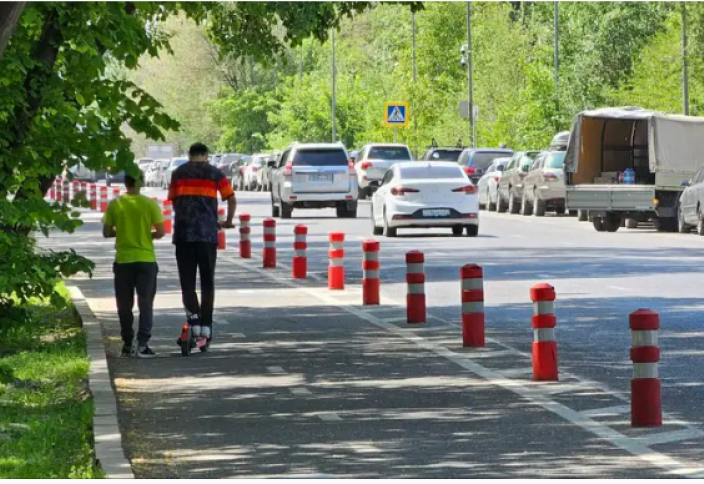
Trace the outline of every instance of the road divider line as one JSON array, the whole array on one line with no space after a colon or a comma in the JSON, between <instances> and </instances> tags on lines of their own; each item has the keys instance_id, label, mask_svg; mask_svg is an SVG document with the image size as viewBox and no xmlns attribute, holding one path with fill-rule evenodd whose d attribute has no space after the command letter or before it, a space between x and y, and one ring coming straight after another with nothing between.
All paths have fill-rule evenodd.
<instances>
[{"instance_id":1,"label":"road divider line","mask_svg":"<svg viewBox=\"0 0 704 484\"><path fill-rule=\"evenodd\" d=\"M287 374L287 373L282 367L278 366L267 366L266 368L269 373L276 374Z\"/></svg>"},{"instance_id":2,"label":"road divider line","mask_svg":"<svg viewBox=\"0 0 704 484\"><path fill-rule=\"evenodd\" d=\"M318 416L322 421L329 422L337 422L342 421L341 417L335 413L323 413L318 415Z\"/></svg>"},{"instance_id":3,"label":"road divider line","mask_svg":"<svg viewBox=\"0 0 704 484\"><path fill-rule=\"evenodd\" d=\"M542 392L542 384L524 385L517 381L503 377L498 370L487 368L467 358L468 354L457 354L446 348L436 344L402 328L387 323L366 311L360 310L347 303L341 302L334 297L315 288L310 288L292 281L288 281L262 269L243 263L237 260L227 259L228 263L253 271L283 285L299 289L324 303L344 310L384 330L448 360L484 379L491 384L514 393L555 414L567 421L585 430L652 465L666 470L672 474L690 478L704 478L704 466L676 459L652 449L645 444L627 436L552 399Z\"/></svg>"},{"instance_id":4,"label":"road divider line","mask_svg":"<svg viewBox=\"0 0 704 484\"><path fill-rule=\"evenodd\" d=\"M631 411L630 405L618 405L620 406L615 406L596 409L582 411L581 414L591 418L607 417L612 416L616 416L628 413Z\"/></svg>"},{"instance_id":5,"label":"road divider line","mask_svg":"<svg viewBox=\"0 0 704 484\"><path fill-rule=\"evenodd\" d=\"M289 388L289 390L292 394L297 395L312 395L312 392L306 388L302 387L292 387L294 388Z\"/></svg>"},{"instance_id":6,"label":"road divider line","mask_svg":"<svg viewBox=\"0 0 704 484\"><path fill-rule=\"evenodd\" d=\"M635 439L647 446L657 445L695 439L703 437L699 433L695 432L690 429L682 429L684 430L679 430L667 432L660 432L649 435L636 437Z\"/></svg>"},{"instance_id":7,"label":"road divider line","mask_svg":"<svg viewBox=\"0 0 704 484\"><path fill-rule=\"evenodd\" d=\"M249 348L248 351L253 354L261 354L265 352L260 348L256 347L255 347L251 348Z\"/></svg>"},{"instance_id":8,"label":"road divider line","mask_svg":"<svg viewBox=\"0 0 704 484\"><path fill-rule=\"evenodd\" d=\"M502 370L498 370L498 373L505 377L517 377L532 374L532 367L523 367L521 368L515 368Z\"/></svg>"}]
</instances>

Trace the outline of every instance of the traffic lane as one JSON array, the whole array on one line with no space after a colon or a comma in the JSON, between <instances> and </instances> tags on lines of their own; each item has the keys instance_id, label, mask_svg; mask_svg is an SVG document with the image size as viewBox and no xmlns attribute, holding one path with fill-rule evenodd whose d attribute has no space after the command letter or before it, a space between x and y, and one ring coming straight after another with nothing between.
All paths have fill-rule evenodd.
<instances>
[{"instance_id":1,"label":"traffic lane","mask_svg":"<svg viewBox=\"0 0 704 484\"><path fill-rule=\"evenodd\" d=\"M704 258L698 237L641 230L624 230L613 234L595 232L591 226L567 217L540 218L482 213L480 232L487 238L454 238L434 231L428 236L414 236L395 239L381 238L382 284L384 295L400 301L405 299L405 251L423 250L426 256L427 292L430 311L445 319L459 319L459 267L468 261L484 267L487 316L496 325L488 328L488 334L530 353L531 340L529 287L534 283L545 281L555 285L558 295L558 335L562 369L608 384L620 392L628 392L630 377L628 314L639 307L647 307L660 312L663 324L661 333L663 401L667 408L695 421L701 421L695 402L702 399L703 334L697 323L702 317L699 268ZM285 226L303 222L309 227L309 266L312 273L324 278L327 268L327 232L343 227L347 237L345 262L348 282L358 282L361 275L361 240L370 236L368 220L349 220L321 219L316 217L285 222ZM279 229L279 257L284 263L290 259L293 238ZM360 217L368 213L368 204L361 204Z\"/></svg>"}]
</instances>

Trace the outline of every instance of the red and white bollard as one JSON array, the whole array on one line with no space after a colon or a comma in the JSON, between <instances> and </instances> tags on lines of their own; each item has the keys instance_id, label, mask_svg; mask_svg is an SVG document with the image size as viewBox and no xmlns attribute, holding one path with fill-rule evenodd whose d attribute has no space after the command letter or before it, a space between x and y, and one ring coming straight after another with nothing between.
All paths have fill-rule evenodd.
<instances>
[{"instance_id":1,"label":"red and white bollard","mask_svg":"<svg viewBox=\"0 0 704 484\"><path fill-rule=\"evenodd\" d=\"M276 268L276 221L270 218L263 221L263 241L264 245L263 252L263 268Z\"/></svg>"},{"instance_id":2,"label":"red and white bollard","mask_svg":"<svg viewBox=\"0 0 704 484\"><path fill-rule=\"evenodd\" d=\"M555 292L553 286L543 283L534 285L530 290L530 295L533 302L534 312L532 319L532 324L534 335L534 341L532 347L533 379L543 381L558 381L558 369L557 346L554 331L556 324L556 318L554 311Z\"/></svg>"},{"instance_id":3,"label":"red and white bollard","mask_svg":"<svg viewBox=\"0 0 704 484\"><path fill-rule=\"evenodd\" d=\"M412 324L426 323L426 307L425 284L424 261L424 253L417 251L411 251L406 254L407 272L406 277L408 289L407 296L407 323Z\"/></svg>"},{"instance_id":4,"label":"red and white bollard","mask_svg":"<svg viewBox=\"0 0 704 484\"><path fill-rule=\"evenodd\" d=\"M90 186L90 206L91 210L98 210L97 188L97 184L95 183L91 183Z\"/></svg>"},{"instance_id":5,"label":"red and white bollard","mask_svg":"<svg viewBox=\"0 0 704 484\"><path fill-rule=\"evenodd\" d=\"M63 187L62 192L63 194L62 199L64 203L69 203L70 199L70 184L68 180L64 178L63 183Z\"/></svg>"},{"instance_id":6,"label":"red and white bollard","mask_svg":"<svg viewBox=\"0 0 704 484\"><path fill-rule=\"evenodd\" d=\"M631 422L633 427L653 427L662 425L661 396L661 386L658 369L660 354L658 344L659 314L647 309L639 309L629 315L629 325L632 332L632 347L630 351L630 356L633 363L633 378L631 382Z\"/></svg>"},{"instance_id":7,"label":"red and white bollard","mask_svg":"<svg viewBox=\"0 0 704 484\"><path fill-rule=\"evenodd\" d=\"M50 188L48 194L49 199L53 201L56 199L56 189L55 191L56 183L56 179L55 179Z\"/></svg>"},{"instance_id":8,"label":"red and white bollard","mask_svg":"<svg viewBox=\"0 0 704 484\"><path fill-rule=\"evenodd\" d=\"M251 244L250 235L251 231L250 224L251 218L250 214L246 213L239 214L240 226L239 231L240 235L239 252L241 258L251 258Z\"/></svg>"},{"instance_id":9,"label":"red and white bollard","mask_svg":"<svg viewBox=\"0 0 704 484\"><path fill-rule=\"evenodd\" d=\"M169 200L164 200L162 203L162 214L164 218L164 225L166 234L172 234L173 228L173 215L172 202Z\"/></svg>"},{"instance_id":10,"label":"red and white bollard","mask_svg":"<svg viewBox=\"0 0 704 484\"><path fill-rule=\"evenodd\" d=\"M307 238L308 228L303 225L297 225L294 229L294 254L292 262L292 275L293 279L305 279L307 276Z\"/></svg>"},{"instance_id":11,"label":"red and white bollard","mask_svg":"<svg viewBox=\"0 0 704 484\"><path fill-rule=\"evenodd\" d=\"M379 257L380 243L376 240L365 240L362 245L363 252L362 271L362 283L363 305L380 305L380 264Z\"/></svg>"},{"instance_id":12,"label":"red and white bollard","mask_svg":"<svg viewBox=\"0 0 704 484\"><path fill-rule=\"evenodd\" d=\"M344 242L344 233L340 232L331 232L329 235L329 254L328 281L328 288L331 290L343 290L345 277L344 266L344 250L343 246Z\"/></svg>"},{"instance_id":13,"label":"red and white bollard","mask_svg":"<svg viewBox=\"0 0 704 484\"><path fill-rule=\"evenodd\" d=\"M103 214L107 211L108 205L108 188L105 186L101 186L100 189L100 210Z\"/></svg>"},{"instance_id":14,"label":"red and white bollard","mask_svg":"<svg viewBox=\"0 0 704 484\"><path fill-rule=\"evenodd\" d=\"M220 228L217 234L217 250L226 250L226 234L224 229ZM218 222L222 223L225 222L225 218L226 214L224 208L218 208Z\"/></svg>"},{"instance_id":15,"label":"red and white bollard","mask_svg":"<svg viewBox=\"0 0 704 484\"><path fill-rule=\"evenodd\" d=\"M485 347L485 322L484 303L483 280L483 271L481 267L475 264L467 264L460 269L461 280L462 322L462 338L464 347Z\"/></svg>"}]
</instances>

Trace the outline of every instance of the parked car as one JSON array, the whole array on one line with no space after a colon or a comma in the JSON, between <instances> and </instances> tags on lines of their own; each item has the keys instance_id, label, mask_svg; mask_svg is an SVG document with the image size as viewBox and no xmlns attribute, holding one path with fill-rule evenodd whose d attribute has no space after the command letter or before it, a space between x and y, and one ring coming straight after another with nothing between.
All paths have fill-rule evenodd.
<instances>
[{"instance_id":1,"label":"parked car","mask_svg":"<svg viewBox=\"0 0 704 484\"><path fill-rule=\"evenodd\" d=\"M108 172L106 176L106 186L110 187L111 186L116 183L120 184L124 184L125 172L121 171L116 173L112 173Z\"/></svg>"},{"instance_id":2,"label":"parked car","mask_svg":"<svg viewBox=\"0 0 704 484\"><path fill-rule=\"evenodd\" d=\"M166 189L170 186L172 175L175 170L189 161L187 157L175 157L170 160L163 168L163 172L162 187Z\"/></svg>"},{"instance_id":3,"label":"parked car","mask_svg":"<svg viewBox=\"0 0 704 484\"><path fill-rule=\"evenodd\" d=\"M441 147L433 146L425 152L420 161L448 161L457 162L465 148L461 146L453 147Z\"/></svg>"},{"instance_id":4,"label":"parked car","mask_svg":"<svg viewBox=\"0 0 704 484\"><path fill-rule=\"evenodd\" d=\"M355 165L358 159L358 158L360 151L361 150L356 150L349 153L349 159L352 164Z\"/></svg>"},{"instance_id":5,"label":"parked car","mask_svg":"<svg viewBox=\"0 0 704 484\"><path fill-rule=\"evenodd\" d=\"M230 176L232 183L233 188L237 190L244 190L244 172L247 162L251 160L251 156L241 155L231 163L229 168Z\"/></svg>"},{"instance_id":6,"label":"parked car","mask_svg":"<svg viewBox=\"0 0 704 484\"><path fill-rule=\"evenodd\" d=\"M97 176L95 171L87 168L81 162L76 165L72 166L68 169L71 173L73 175L73 179L77 181L95 183L97 180Z\"/></svg>"},{"instance_id":7,"label":"parked car","mask_svg":"<svg viewBox=\"0 0 704 484\"><path fill-rule=\"evenodd\" d=\"M469 148L462 151L458 159L458 163L465 171L468 175L470 179L476 185L487 169L491 165L495 159L502 157L510 157L514 154L512 150L485 148Z\"/></svg>"},{"instance_id":8,"label":"parked car","mask_svg":"<svg viewBox=\"0 0 704 484\"><path fill-rule=\"evenodd\" d=\"M704 166L702 166L689 181L685 181L680 184L685 187L680 197L678 205L678 228L680 233L689 233L694 227L699 235L704 236Z\"/></svg>"},{"instance_id":9,"label":"parked car","mask_svg":"<svg viewBox=\"0 0 704 484\"><path fill-rule=\"evenodd\" d=\"M223 154L221 153L214 153L211 157L209 161L212 166L217 167L219 166L219 161Z\"/></svg>"},{"instance_id":10,"label":"parked car","mask_svg":"<svg viewBox=\"0 0 704 484\"><path fill-rule=\"evenodd\" d=\"M170 161L166 159L156 159L148 168L145 174L145 185L149 187L162 187L162 173L163 175L162 167Z\"/></svg>"},{"instance_id":11,"label":"parked car","mask_svg":"<svg viewBox=\"0 0 704 484\"><path fill-rule=\"evenodd\" d=\"M416 162L401 162L393 166L385 175L381 186L374 195L372 201L372 223L374 235L384 235L388 237L396 237L398 228L423 228L444 227L451 228L453 235L460 236L465 230L468 236L478 236L479 227L477 190L464 171L454 162L432 162L420 164Z\"/></svg>"},{"instance_id":12,"label":"parked car","mask_svg":"<svg viewBox=\"0 0 704 484\"><path fill-rule=\"evenodd\" d=\"M251 162L246 164L244 172L244 185L246 190L254 191L258 189L258 174L261 169L262 171L267 159L269 158L269 154L264 153L253 155Z\"/></svg>"},{"instance_id":13,"label":"parked car","mask_svg":"<svg viewBox=\"0 0 704 484\"><path fill-rule=\"evenodd\" d=\"M222 171L224 175L228 178L232 178L232 170L231 172L232 165L241 155L237 153L224 153L218 158L216 167Z\"/></svg>"},{"instance_id":14,"label":"parked car","mask_svg":"<svg viewBox=\"0 0 704 484\"><path fill-rule=\"evenodd\" d=\"M480 208L485 208L490 211L496 211L498 198L498 183L503 172L511 159L510 157L501 157L496 159L491 163L477 183L478 201Z\"/></svg>"},{"instance_id":15,"label":"parked car","mask_svg":"<svg viewBox=\"0 0 704 484\"><path fill-rule=\"evenodd\" d=\"M523 193L523 181L532 166L535 159L539 152L537 151L531 151L527 152L515 152L499 181L498 194L497 211L501 213L508 211L513 214L519 213L521 201Z\"/></svg>"},{"instance_id":16,"label":"parked car","mask_svg":"<svg viewBox=\"0 0 704 484\"><path fill-rule=\"evenodd\" d=\"M276 165L278 160L282 153L277 151L272 153L266 160L266 161L262 168L257 173L257 183L259 187L260 191L271 191L271 171Z\"/></svg>"},{"instance_id":17,"label":"parked car","mask_svg":"<svg viewBox=\"0 0 704 484\"><path fill-rule=\"evenodd\" d=\"M401 144L367 144L359 151L355 167L359 189L359 198L363 200L373 193L379 186L386 172L396 163L403 161L412 161L412 156L410 150L407 145Z\"/></svg>"},{"instance_id":18,"label":"parked car","mask_svg":"<svg viewBox=\"0 0 704 484\"><path fill-rule=\"evenodd\" d=\"M146 158L140 158L136 160L136 163L142 172L144 176L145 173L146 175L146 170L150 167L154 160L152 158L148 158L144 157Z\"/></svg>"},{"instance_id":19,"label":"parked car","mask_svg":"<svg viewBox=\"0 0 704 484\"><path fill-rule=\"evenodd\" d=\"M355 218L357 214L358 187L355 168L350 166L347 151L341 143L301 144L297 143L288 147L282 155L277 166L272 172L272 181L271 204L273 217L290 218L294 208L320 208L335 207L339 218Z\"/></svg>"},{"instance_id":20,"label":"parked car","mask_svg":"<svg viewBox=\"0 0 704 484\"><path fill-rule=\"evenodd\" d=\"M564 163L566 151L548 151L539 154L523 182L524 187L522 195L521 214L528 215L543 216L547 210L562 213L566 213L565 196Z\"/></svg>"}]
</instances>

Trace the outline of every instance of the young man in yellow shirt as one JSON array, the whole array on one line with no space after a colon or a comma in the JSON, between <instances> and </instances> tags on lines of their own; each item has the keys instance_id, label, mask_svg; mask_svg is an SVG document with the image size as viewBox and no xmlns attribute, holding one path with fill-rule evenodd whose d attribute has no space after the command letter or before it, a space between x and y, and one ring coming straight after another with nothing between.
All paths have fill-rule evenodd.
<instances>
[{"instance_id":1,"label":"young man in yellow shirt","mask_svg":"<svg viewBox=\"0 0 704 484\"><path fill-rule=\"evenodd\" d=\"M141 181L125 175L125 184L127 193L111 201L103 219L103 234L105 238L116 237L116 255L113 267L115 293L123 343L122 356L128 356L132 354L141 358L150 358L156 355L148 345L153 324L153 304L156 293L158 268L152 239L161 239L165 234L164 219L159 205L148 197L140 194ZM133 311L135 290L138 297L138 305L140 314L136 345L134 344Z\"/></svg>"}]
</instances>

